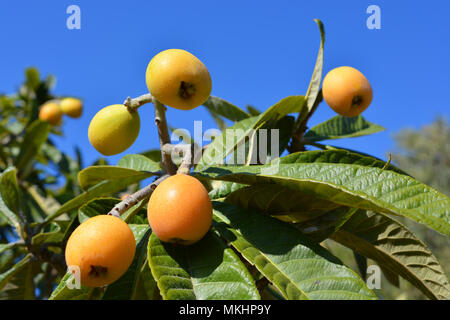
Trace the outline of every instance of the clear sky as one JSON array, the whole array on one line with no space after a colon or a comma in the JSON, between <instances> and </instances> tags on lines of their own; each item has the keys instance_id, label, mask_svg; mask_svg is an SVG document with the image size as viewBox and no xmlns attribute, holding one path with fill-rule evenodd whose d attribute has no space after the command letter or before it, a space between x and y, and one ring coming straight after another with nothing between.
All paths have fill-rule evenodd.
<instances>
[{"instance_id":1,"label":"clear sky","mask_svg":"<svg viewBox=\"0 0 450 320\"><path fill-rule=\"evenodd\" d=\"M66 118L64 127L65 137L56 139L57 144L72 156L75 144L81 148L87 165L101 155L89 144L87 133L90 120L98 110L105 106L122 102L128 96L136 96L148 92L145 82L146 65L157 52L170 48L180 48L190 51L204 62L210 71L213 81L212 94L223 98L241 107L251 104L260 109L265 109L288 95L305 94L316 59L320 36L314 18L322 19L326 32L324 75L333 68L344 65L352 66L362 71L372 84L374 95L372 104L363 115L368 120L384 126L387 130L372 136L344 140L329 143L363 151L386 159L386 152L393 148L392 134L405 126L417 128L429 123L439 114L448 116L450 105L450 18L450 1L382 1L378 0L316 1L210 1L134 1L64 1L29 1L0 1L0 93L13 93L23 80L25 67L37 66L44 75L53 74L57 77L56 94L77 96L84 100L85 110L80 120ZM151 105L141 107L141 132L134 145L124 153L108 158L114 165L124 154L141 152L158 146L157 132L153 122L153 109ZM212 128L215 124L201 107L191 112L169 110L167 115L171 126L193 130L193 120L203 120L204 129ZM81 30L69 30L66 26L66 8L74 3L81 8ZM378 5L381 10L381 30L369 30L365 24L369 15L365 12L369 5ZM311 120L312 126L331 117L334 113L323 103Z\"/></svg>"}]
</instances>

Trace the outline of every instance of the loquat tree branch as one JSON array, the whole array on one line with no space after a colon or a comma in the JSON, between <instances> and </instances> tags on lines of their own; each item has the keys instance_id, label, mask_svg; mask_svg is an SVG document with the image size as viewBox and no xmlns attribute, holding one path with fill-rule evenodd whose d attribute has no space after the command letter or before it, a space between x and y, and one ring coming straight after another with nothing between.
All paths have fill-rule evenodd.
<instances>
[{"instance_id":1,"label":"loquat tree branch","mask_svg":"<svg viewBox=\"0 0 450 320\"><path fill-rule=\"evenodd\" d=\"M153 102L155 109L155 123L158 129L158 132L160 143L162 162L163 166L165 170L169 175L173 175L177 172L177 168L175 164L174 164L172 160L171 155L166 153L162 150L165 144L169 144L171 142L166 119L165 114L166 109L164 105L157 100L153 98Z\"/></svg>"},{"instance_id":2,"label":"loquat tree branch","mask_svg":"<svg viewBox=\"0 0 450 320\"><path fill-rule=\"evenodd\" d=\"M153 102L153 96L149 93L140 96L136 98L127 97L123 104L127 107L134 110L147 103L149 103Z\"/></svg>"},{"instance_id":3,"label":"loquat tree branch","mask_svg":"<svg viewBox=\"0 0 450 320\"><path fill-rule=\"evenodd\" d=\"M108 214L116 217L120 217L120 215L143 199L148 198L158 185L164 180L171 175L165 174L159 178L149 185L141 189L129 196L125 199L119 203L114 206Z\"/></svg>"},{"instance_id":4,"label":"loquat tree branch","mask_svg":"<svg viewBox=\"0 0 450 320\"><path fill-rule=\"evenodd\" d=\"M303 137L307 129L307 124L310 118L317 108L322 101L323 99L322 90L320 90L314 103L311 109L303 120L297 128L292 137L291 143L288 148L288 152L292 153L305 150L304 146Z\"/></svg>"},{"instance_id":5,"label":"loquat tree branch","mask_svg":"<svg viewBox=\"0 0 450 320\"><path fill-rule=\"evenodd\" d=\"M193 166L194 164L194 152L195 144L179 144L175 145L171 144L165 144L162 148L162 152L167 155L173 156L173 154L177 154L183 158L177 172L178 173L188 174Z\"/></svg>"}]
</instances>

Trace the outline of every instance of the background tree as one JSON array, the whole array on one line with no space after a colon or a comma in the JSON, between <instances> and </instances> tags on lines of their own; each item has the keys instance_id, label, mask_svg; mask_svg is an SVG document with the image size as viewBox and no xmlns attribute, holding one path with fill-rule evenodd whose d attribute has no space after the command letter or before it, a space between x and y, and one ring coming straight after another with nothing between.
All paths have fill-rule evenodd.
<instances>
[{"instance_id":1,"label":"background tree","mask_svg":"<svg viewBox=\"0 0 450 320\"><path fill-rule=\"evenodd\" d=\"M437 116L435 120L430 124L426 125L419 129L414 129L406 128L400 131L393 136L396 144L392 154L393 161L401 168L419 180L435 188L450 197L450 127L448 123L448 119L443 116ZM409 226L424 242L428 244L441 263L448 277L450 274L450 243L449 239L431 229L422 226L403 219L403 222ZM416 290L408 283L404 282L403 291L393 289L387 290L385 296L409 299L414 299L423 298L423 295Z\"/></svg>"}]
</instances>

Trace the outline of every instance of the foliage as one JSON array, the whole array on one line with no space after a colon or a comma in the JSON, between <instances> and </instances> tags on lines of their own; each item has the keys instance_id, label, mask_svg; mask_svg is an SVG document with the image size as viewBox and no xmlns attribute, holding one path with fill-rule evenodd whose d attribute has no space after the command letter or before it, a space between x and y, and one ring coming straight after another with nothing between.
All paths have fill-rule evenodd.
<instances>
[{"instance_id":1,"label":"foliage","mask_svg":"<svg viewBox=\"0 0 450 320\"><path fill-rule=\"evenodd\" d=\"M450 198L388 162L363 153L336 148L322 144L324 140L350 138L373 134L384 129L360 116L350 118L337 116L308 130L308 122L322 101L321 87L325 36L323 24L317 20L321 36L321 43L311 82L305 94L286 97L263 112L249 106L244 110L223 99L212 96L205 102L205 107L221 129L229 122L233 123L205 147L198 162L188 171L204 183L213 201L213 226L206 236L194 245L186 246L161 242L148 226L146 204L150 194L125 209L121 216L133 231L136 242L136 256L128 271L117 281L104 288L70 288L74 280L61 261L63 249L70 234L78 224L92 216L109 212L127 201L117 199L119 193L152 176L161 177L168 166L162 150L150 150L138 155L128 154L115 165L101 163L82 169L80 163L61 153L50 141L51 134L62 134L54 128L48 128L35 119L39 105L51 98L45 82L37 81L35 73L29 71L25 86L28 96L2 97L2 119L0 133L3 142L0 182L0 215L3 226L1 232L0 286L2 297L18 297L17 291L10 291L11 283L19 283L22 298L30 298L31 284L36 286L39 298L68 299L376 299L381 297L366 284L364 267L369 259L379 265L386 277L394 284L401 276L431 299L450 299L450 288L445 272L431 250L399 218L407 219L431 228L448 237L450 233L449 213ZM265 138L259 133L272 129L279 129L279 150L268 149L268 158L254 152ZM338 259L324 242L330 238L355 252L361 271L355 270L353 259ZM52 178L43 165L56 165L64 181ZM161 125L165 120L160 103L153 101L159 118L156 122L161 139ZM227 162L238 159L245 161L231 164ZM321 149L306 151L305 146ZM13 232L18 241L10 242ZM179 170L186 164L183 157Z\"/></svg>"}]
</instances>

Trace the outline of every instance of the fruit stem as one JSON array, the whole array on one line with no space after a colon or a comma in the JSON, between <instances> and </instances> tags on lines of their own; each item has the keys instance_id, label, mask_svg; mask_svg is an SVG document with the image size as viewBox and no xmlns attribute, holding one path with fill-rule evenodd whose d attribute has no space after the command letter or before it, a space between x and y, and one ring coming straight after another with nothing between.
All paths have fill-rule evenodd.
<instances>
[{"instance_id":1,"label":"fruit stem","mask_svg":"<svg viewBox=\"0 0 450 320\"><path fill-rule=\"evenodd\" d=\"M134 112L141 106L147 103L149 103L153 102L153 98L151 94L149 93L148 93L135 98L127 97L123 104L132 112Z\"/></svg>"},{"instance_id":2,"label":"fruit stem","mask_svg":"<svg viewBox=\"0 0 450 320\"><path fill-rule=\"evenodd\" d=\"M129 196L125 199L119 203L114 206L107 214L112 216L119 217L127 210L135 205L140 201L150 196L153 191L161 182L171 175L165 174L159 178L149 185L141 189Z\"/></svg>"}]
</instances>

